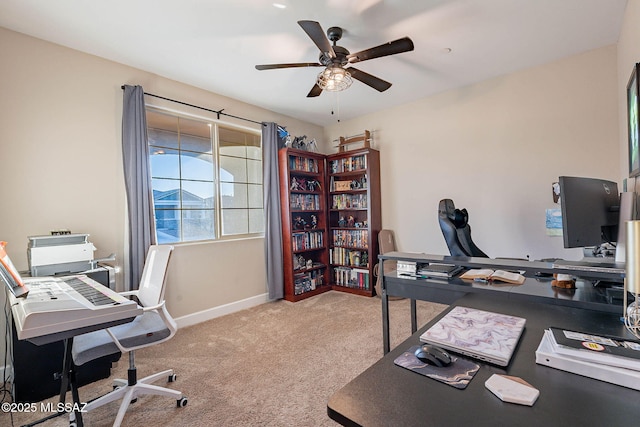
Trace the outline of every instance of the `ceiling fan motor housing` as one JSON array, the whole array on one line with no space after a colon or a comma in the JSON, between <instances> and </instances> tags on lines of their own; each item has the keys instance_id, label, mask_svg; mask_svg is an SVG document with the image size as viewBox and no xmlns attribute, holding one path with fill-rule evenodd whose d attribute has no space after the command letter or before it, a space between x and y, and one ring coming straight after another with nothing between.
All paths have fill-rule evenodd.
<instances>
[{"instance_id":1,"label":"ceiling fan motor housing","mask_svg":"<svg viewBox=\"0 0 640 427\"><path fill-rule=\"evenodd\" d=\"M337 57L331 58L326 52L322 52L319 57L319 62L325 66L328 66L332 64L343 66L348 64L347 56L351 53L345 48L340 46L334 45L333 49Z\"/></svg>"}]
</instances>

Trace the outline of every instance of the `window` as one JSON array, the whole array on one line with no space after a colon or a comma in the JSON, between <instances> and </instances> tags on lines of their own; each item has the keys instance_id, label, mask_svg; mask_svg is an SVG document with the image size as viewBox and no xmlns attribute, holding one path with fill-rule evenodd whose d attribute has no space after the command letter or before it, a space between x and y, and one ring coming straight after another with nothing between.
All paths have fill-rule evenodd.
<instances>
[{"instance_id":1,"label":"window","mask_svg":"<svg viewBox=\"0 0 640 427\"><path fill-rule=\"evenodd\" d=\"M156 234L158 243L169 243L206 240L264 233L262 193L262 160L261 139L259 133L209 121L179 116L147 108L147 122Z\"/></svg>"}]
</instances>

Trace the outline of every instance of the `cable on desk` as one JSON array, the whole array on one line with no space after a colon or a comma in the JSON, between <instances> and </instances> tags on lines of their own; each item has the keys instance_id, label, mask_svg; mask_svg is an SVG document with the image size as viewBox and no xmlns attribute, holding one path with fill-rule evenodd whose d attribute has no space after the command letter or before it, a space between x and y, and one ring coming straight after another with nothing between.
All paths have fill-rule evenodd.
<instances>
[{"instance_id":1,"label":"cable on desk","mask_svg":"<svg viewBox=\"0 0 640 427\"><path fill-rule=\"evenodd\" d=\"M5 321L5 332L4 336L5 341L4 366L2 382L2 386L0 388L0 403L8 402L13 403L12 391L13 383L13 378L8 375L8 361L13 371L12 333L11 329L12 319L10 313L9 299L8 295L5 295L4 313ZM13 413L10 411L11 425L14 425Z\"/></svg>"}]
</instances>

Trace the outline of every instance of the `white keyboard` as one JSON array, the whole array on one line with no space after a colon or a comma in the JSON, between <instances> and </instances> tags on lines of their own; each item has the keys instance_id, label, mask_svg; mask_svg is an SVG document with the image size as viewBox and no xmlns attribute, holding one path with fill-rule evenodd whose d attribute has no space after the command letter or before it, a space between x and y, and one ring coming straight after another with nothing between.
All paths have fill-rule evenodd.
<instances>
[{"instance_id":1,"label":"white keyboard","mask_svg":"<svg viewBox=\"0 0 640 427\"><path fill-rule=\"evenodd\" d=\"M18 337L21 340L46 337L46 341L58 340L96 329L96 325L100 325L135 317L143 313L137 303L122 296L116 292L83 275L76 276L37 278L23 278L30 291L26 298L16 298L10 295L13 316Z\"/></svg>"}]
</instances>

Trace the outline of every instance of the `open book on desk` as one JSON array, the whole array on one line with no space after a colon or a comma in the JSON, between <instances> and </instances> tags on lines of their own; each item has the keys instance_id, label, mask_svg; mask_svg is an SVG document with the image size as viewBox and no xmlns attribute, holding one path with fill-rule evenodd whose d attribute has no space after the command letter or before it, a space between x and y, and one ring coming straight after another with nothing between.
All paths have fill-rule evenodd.
<instances>
[{"instance_id":1,"label":"open book on desk","mask_svg":"<svg viewBox=\"0 0 640 427\"><path fill-rule=\"evenodd\" d=\"M521 274L503 270L481 269L471 269L460 275L461 279L480 281L499 281L507 283L520 285L525 282L525 277Z\"/></svg>"}]
</instances>

